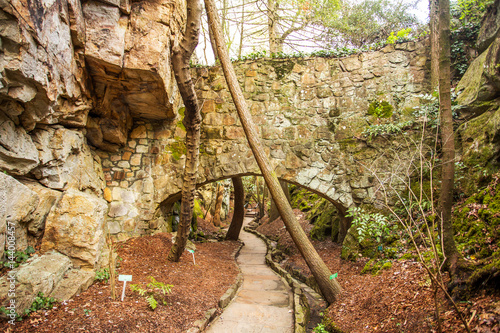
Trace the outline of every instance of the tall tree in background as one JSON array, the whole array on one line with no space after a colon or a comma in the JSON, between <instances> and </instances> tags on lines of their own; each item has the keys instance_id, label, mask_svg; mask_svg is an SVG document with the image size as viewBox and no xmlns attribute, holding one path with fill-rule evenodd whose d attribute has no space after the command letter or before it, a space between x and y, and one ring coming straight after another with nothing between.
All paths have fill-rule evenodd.
<instances>
[{"instance_id":1,"label":"tall tree in background","mask_svg":"<svg viewBox=\"0 0 500 333\"><path fill-rule=\"evenodd\" d=\"M245 212L245 196L243 182L241 177L233 177L232 180L234 191L234 208L233 217L230 225L226 235L226 240L238 240L239 236L243 223Z\"/></svg>"},{"instance_id":2,"label":"tall tree in background","mask_svg":"<svg viewBox=\"0 0 500 333\"><path fill-rule=\"evenodd\" d=\"M416 28L418 20L415 15L408 11L416 5L416 1L402 2L404 1L376 0L365 0L357 2L351 2L343 0L336 11L326 11L322 9L315 15L319 18L316 22L326 28L322 38L328 48L341 45L360 47L363 45L385 40L392 31L398 31L407 27Z\"/></svg>"},{"instance_id":3,"label":"tall tree in background","mask_svg":"<svg viewBox=\"0 0 500 333\"><path fill-rule=\"evenodd\" d=\"M304 258L326 300L331 303L335 301L339 296L341 292L341 287L335 279L330 280L331 272L315 250L304 231L299 224L274 172L271 167L269 162L266 157L258 135L256 126L254 124L244 98L229 57L217 16L217 9L213 0L205 0L206 11L208 16L209 24L213 27L217 48L218 55L222 66L225 77L250 147L273 197L287 229L297 247Z\"/></svg>"},{"instance_id":4,"label":"tall tree in background","mask_svg":"<svg viewBox=\"0 0 500 333\"><path fill-rule=\"evenodd\" d=\"M280 215L277 208L275 201L271 198L271 204L269 216L269 221L273 221L278 218L279 218ZM291 203L291 198L289 190L288 183L287 182L283 180L279 180L280 184L285 195L289 203Z\"/></svg>"},{"instance_id":5,"label":"tall tree in background","mask_svg":"<svg viewBox=\"0 0 500 333\"><path fill-rule=\"evenodd\" d=\"M216 227L221 225L221 212L224 194L224 187L221 183L217 183L217 187L216 194L217 192L216 198L215 210L214 212L213 219L213 223Z\"/></svg>"},{"instance_id":6,"label":"tall tree in background","mask_svg":"<svg viewBox=\"0 0 500 333\"><path fill-rule=\"evenodd\" d=\"M430 20L429 24L430 30L431 56L431 90L433 91L438 88L439 70L439 23L438 4L438 0L429 0L429 13Z\"/></svg>"},{"instance_id":7,"label":"tall tree in background","mask_svg":"<svg viewBox=\"0 0 500 333\"><path fill-rule=\"evenodd\" d=\"M189 61L198 41L201 19L202 8L199 0L187 0L187 18L185 31L180 40L174 41L172 48L172 65L178 87L185 106L185 110L183 122L186 130L186 159L183 177L181 211L179 225L175 242L172 247L168 256L168 260L177 262L184 251L191 225L196 187L196 179L198 170L200 137L200 129L201 119L197 96L195 92L194 84L191 77Z\"/></svg>"},{"instance_id":8,"label":"tall tree in background","mask_svg":"<svg viewBox=\"0 0 500 333\"><path fill-rule=\"evenodd\" d=\"M440 194L440 208L442 223L443 250L446 257L446 263L453 276L456 270L459 256L454 239L454 233L451 219L452 214L455 162L455 152L454 139L453 120L451 106L451 87L450 64L450 7L449 0L437 0L438 4L439 25L439 94L442 155L441 189Z\"/></svg>"}]
</instances>

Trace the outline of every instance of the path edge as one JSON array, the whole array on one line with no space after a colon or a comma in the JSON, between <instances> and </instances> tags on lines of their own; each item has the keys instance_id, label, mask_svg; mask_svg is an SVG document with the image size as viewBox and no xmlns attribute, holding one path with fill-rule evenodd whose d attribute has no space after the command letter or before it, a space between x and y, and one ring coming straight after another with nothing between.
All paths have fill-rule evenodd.
<instances>
[{"instance_id":1,"label":"path edge","mask_svg":"<svg viewBox=\"0 0 500 333\"><path fill-rule=\"evenodd\" d=\"M210 309L206 311L203 318L198 320L193 323L191 327L184 333L196 333L203 332L211 322L218 318L217 311L219 309L224 309L233 300L237 293L243 282L243 275L239 266L237 265L236 260L241 250L245 244L241 241L239 241L240 245L232 254L235 264L239 272L234 283L230 286L219 300L218 302L218 306Z\"/></svg>"},{"instance_id":2,"label":"path edge","mask_svg":"<svg viewBox=\"0 0 500 333\"><path fill-rule=\"evenodd\" d=\"M297 280L276 262L272 260L272 250L271 241L266 236L255 230L258 224L255 220L243 229L257 236L265 242L267 248L267 252L265 258L266 264L274 271L284 279L291 289L293 293L294 325L294 333L305 333L310 317L311 306L308 298L305 294L309 294L317 303L326 308L327 304L321 295L304 283Z\"/></svg>"}]
</instances>

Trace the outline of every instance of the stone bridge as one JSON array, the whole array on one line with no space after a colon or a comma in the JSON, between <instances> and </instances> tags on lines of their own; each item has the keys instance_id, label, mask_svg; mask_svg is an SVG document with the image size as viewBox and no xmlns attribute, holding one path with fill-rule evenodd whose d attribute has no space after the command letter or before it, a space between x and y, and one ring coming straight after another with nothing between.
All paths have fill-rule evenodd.
<instances>
[{"instance_id":1,"label":"stone bridge","mask_svg":"<svg viewBox=\"0 0 500 333\"><path fill-rule=\"evenodd\" d=\"M264 148L279 178L304 187L330 200L343 212L353 204L374 203L378 194L378 180L393 172L393 167L406 165L411 158L412 145L396 136L387 136L371 140L363 138L362 133L368 125L378 122L401 122L410 119L412 109L419 101L418 95L428 91L428 48L425 40L387 46L383 49L342 58L329 58L271 59L240 62L235 66L255 123L259 128ZM184 140L185 132L181 121L182 107L177 117L166 121L136 120L125 147L116 153L98 152L102 159L107 185L104 196L110 203L108 226L112 233L124 237L154 229L162 224L159 206L177 199L181 186L185 152ZM202 143L200 156L199 185L222 179L243 175L259 175L260 171L248 146L220 67L192 69L202 106ZM367 115L369 103L384 100L394 106L394 114L390 119L382 120Z\"/></svg>"}]
</instances>

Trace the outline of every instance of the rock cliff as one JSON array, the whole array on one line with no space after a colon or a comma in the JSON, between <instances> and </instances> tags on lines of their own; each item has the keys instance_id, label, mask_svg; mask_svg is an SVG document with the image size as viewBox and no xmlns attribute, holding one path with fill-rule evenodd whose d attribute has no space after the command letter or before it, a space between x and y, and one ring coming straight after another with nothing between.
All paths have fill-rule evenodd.
<instances>
[{"instance_id":1,"label":"rock cliff","mask_svg":"<svg viewBox=\"0 0 500 333\"><path fill-rule=\"evenodd\" d=\"M48 296L52 292L67 297L58 285L65 274L81 286L88 287L89 275L85 269L94 270L106 263L106 253L104 243L108 205L104 198L106 183L98 150L115 151L124 146L135 119L160 120L173 119L180 100L170 68L170 42L183 26L185 7L184 1L148 1L110 0L95 1L63 0L38 1L0 0L0 242L0 256L4 257L5 249L23 251L30 245L41 244L40 251L42 255L13 271L18 283L17 312L21 313L32 301L40 290ZM0 289L8 291L8 284L4 277L0 282ZM4 306L9 300L2 291L0 300ZM49 259L56 255L66 259ZM42 283L33 279L46 279ZM24 273L37 271L41 274ZM48 281L44 276L53 276Z\"/></svg>"}]
</instances>

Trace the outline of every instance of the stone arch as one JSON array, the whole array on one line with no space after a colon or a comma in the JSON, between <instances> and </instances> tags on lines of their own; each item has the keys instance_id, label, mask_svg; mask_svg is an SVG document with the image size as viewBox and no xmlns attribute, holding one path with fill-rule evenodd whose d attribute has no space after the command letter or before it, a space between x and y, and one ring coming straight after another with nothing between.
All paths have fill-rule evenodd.
<instances>
[{"instance_id":1,"label":"stone arch","mask_svg":"<svg viewBox=\"0 0 500 333\"><path fill-rule=\"evenodd\" d=\"M300 176L301 174L299 171L299 180L309 179L309 182L300 182L294 178L290 179L283 175L277 178L291 184L299 186L329 201L336 207L339 212L340 220L340 224L339 231L340 235L339 239L343 240L351 224L352 219L346 216L347 209L353 204L352 199L347 192L341 195L337 194L341 191L336 191L333 185L327 183L325 179L318 178L319 180L315 182L311 181L316 179L316 176L312 177ZM246 172L224 175L218 178L206 179L202 182L198 183L196 187L200 187L210 183L235 177L252 176L256 176L263 177L260 172ZM180 191L170 195L166 199L161 202L159 206L162 211L162 213L168 211L165 209L171 209L172 205L181 198L181 193ZM321 189L327 189L327 191L321 191ZM341 200L338 198L344 198Z\"/></svg>"}]
</instances>

